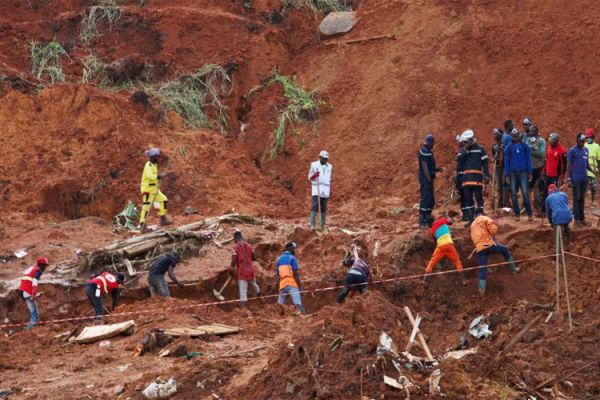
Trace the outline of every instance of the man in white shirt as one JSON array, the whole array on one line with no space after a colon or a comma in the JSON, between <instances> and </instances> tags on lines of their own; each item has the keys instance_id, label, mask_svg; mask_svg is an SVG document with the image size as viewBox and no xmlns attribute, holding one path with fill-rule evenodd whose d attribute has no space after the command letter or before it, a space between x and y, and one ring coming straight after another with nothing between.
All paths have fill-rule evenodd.
<instances>
[{"instance_id":1,"label":"man in white shirt","mask_svg":"<svg viewBox=\"0 0 600 400\"><path fill-rule=\"evenodd\" d=\"M329 156L328 151L320 151L319 160L311 163L308 174L308 178L311 183L311 190L312 200L310 222L310 229L315 230L315 220L317 211L320 207L321 219L321 230L325 227L327 205L331 190L332 165L328 162Z\"/></svg>"}]
</instances>

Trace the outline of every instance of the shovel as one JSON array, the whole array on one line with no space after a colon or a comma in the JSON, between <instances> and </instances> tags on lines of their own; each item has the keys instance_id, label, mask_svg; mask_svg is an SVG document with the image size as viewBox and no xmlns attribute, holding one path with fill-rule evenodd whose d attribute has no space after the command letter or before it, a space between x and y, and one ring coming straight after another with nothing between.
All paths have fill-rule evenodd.
<instances>
[{"instance_id":1,"label":"shovel","mask_svg":"<svg viewBox=\"0 0 600 400\"><path fill-rule=\"evenodd\" d=\"M225 300L224 295L223 297L222 293L230 281L232 277L228 277L226 281L219 291L218 291L215 289L213 289L213 293L217 299L221 301Z\"/></svg>"}]
</instances>

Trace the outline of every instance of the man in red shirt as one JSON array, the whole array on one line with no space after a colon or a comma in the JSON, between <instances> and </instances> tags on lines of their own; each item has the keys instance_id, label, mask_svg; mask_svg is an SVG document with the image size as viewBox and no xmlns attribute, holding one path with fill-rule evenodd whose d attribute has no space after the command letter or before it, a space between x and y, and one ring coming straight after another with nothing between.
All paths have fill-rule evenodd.
<instances>
[{"instance_id":1,"label":"man in red shirt","mask_svg":"<svg viewBox=\"0 0 600 400\"><path fill-rule=\"evenodd\" d=\"M251 245L243 239L242 233L240 231L236 231L233 237L235 242L232 253L231 267L236 269L238 276L238 282L240 301L241 307L247 307L247 293L249 284L253 288L257 297L261 297L260 289L255 280L255 270L252 262L256 260L256 256Z\"/></svg>"},{"instance_id":2,"label":"man in red shirt","mask_svg":"<svg viewBox=\"0 0 600 400\"><path fill-rule=\"evenodd\" d=\"M548 142L549 144L546 151L546 165L543 171L543 178L545 182L544 187L543 197L541 201L542 209L545 213L545 200L548 195L548 187L553 184L560 188L564 179L567 163L567 154L563 146L559 142L559 135L553 132L549 135Z\"/></svg>"}]
</instances>

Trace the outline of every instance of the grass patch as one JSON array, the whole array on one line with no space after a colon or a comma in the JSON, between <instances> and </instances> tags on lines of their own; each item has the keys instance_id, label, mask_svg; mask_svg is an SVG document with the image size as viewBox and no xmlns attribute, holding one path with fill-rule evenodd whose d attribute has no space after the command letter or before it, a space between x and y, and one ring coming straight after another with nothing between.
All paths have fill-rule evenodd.
<instances>
[{"instance_id":1,"label":"grass patch","mask_svg":"<svg viewBox=\"0 0 600 400\"><path fill-rule=\"evenodd\" d=\"M323 14L325 15L332 12L347 11L351 9L346 0L282 0L283 10L286 10L290 8L294 8L298 9L303 8L309 9L311 11L315 14Z\"/></svg>"},{"instance_id":2,"label":"grass patch","mask_svg":"<svg viewBox=\"0 0 600 400\"><path fill-rule=\"evenodd\" d=\"M192 74L184 75L156 87L148 87L146 91L156 99L167 110L172 110L178 113L190 128L208 128L212 127L207 114L207 109L212 109L216 116L217 122L222 134L225 134L228 121L226 111L228 107L221 102L221 97L229 94L231 90L231 79L223 67L213 64L207 64Z\"/></svg>"},{"instance_id":3,"label":"grass patch","mask_svg":"<svg viewBox=\"0 0 600 400\"><path fill-rule=\"evenodd\" d=\"M277 82L282 87L287 103L286 108L279 113L277 128L273 133L271 143L268 150L269 158L272 160L277 157L277 153L285 148L285 142L287 127L290 125L309 122L308 115L314 115L319 109L323 102L318 100L314 91L308 92L297 83L294 76L283 76L276 73L271 79L266 82L265 87Z\"/></svg>"},{"instance_id":4,"label":"grass patch","mask_svg":"<svg viewBox=\"0 0 600 400\"><path fill-rule=\"evenodd\" d=\"M108 65L104 62L92 54L90 54L81 60L83 67L83 71L82 76L81 83L90 83L94 81L101 80L106 78L106 69Z\"/></svg>"},{"instance_id":5,"label":"grass patch","mask_svg":"<svg viewBox=\"0 0 600 400\"><path fill-rule=\"evenodd\" d=\"M30 45L30 56L32 64L32 72L38 80L48 79L52 85L57 82L63 82L65 79L61 64L61 56L68 56L67 52L59 42L54 40L46 44L34 41Z\"/></svg>"},{"instance_id":6,"label":"grass patch","mask_svg":"<svg viewBox=\"0 0 600 400\"><path fill-rule=\"evenodd\" d=\"M117 0L100 0L98 5L93 6L87 11L89 12L83 14L81 24L79 37L82 42L87 43L96 38L103 36L98 27L99 24L104 22L108 27L110 31L113 26L121 17L121 9Z\"/></svg>"}]
</instances>

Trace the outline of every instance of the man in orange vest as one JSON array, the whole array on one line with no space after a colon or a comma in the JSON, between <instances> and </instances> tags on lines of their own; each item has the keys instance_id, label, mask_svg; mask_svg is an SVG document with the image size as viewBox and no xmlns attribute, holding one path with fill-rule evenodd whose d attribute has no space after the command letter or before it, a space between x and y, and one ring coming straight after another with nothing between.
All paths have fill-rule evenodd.
<instances>
[{"instance_id":1,"label":"man in orange vest","mask_svg":"<svg viewBox=\"0 0 600 400\"><path fill-rule=\"evenodd\" d=\"M476 254L480 269L479 291L481 295L485 295L487 279L487 266L488 256L495 253L502 254L505 259L508 263L509 268L511 272L516 273L520 270L515 264L511 254L507 246L499 244L495 239L498 227L497 223L487 216L481 215L476 218L470 228L470 232L471 238L476 248Z\"/></svg>"},{"instance_id":2,"label":"man in orange vest","mask_svg":"<svg viewBox=\"0 0 600 400\"><path fill-rule=\"evenodd\" d=\"M307 312L301 301L300 291L302 290L302 286L299 274L298 262L295 256L295 251L297 246L295 242L289 242L286 246L286 251L277 259L276 266L275 276L279 281L279 289L278 304L280 308L280 314L285 315L284 305L286 302L286 298L289 294L293 303L301 315L306 315Z\"/></svg>"},{"instance_id":3,"label":"man in orange vest","mask_svg":"<svg viewBox=\"0 0 600 400\"><path fill-rule=\"evenodd\" d=\"M37 322L39 318L37 302L35 301L36 297L39 279L48 265L48 259L45 257L38 257L35 265L25 270L18 290L21 296L25 301L29 311L30 317L30 321L26 327L27 330L31 330Z\"/></svg>"},{"instance_id":4,"label":"man in orange vest","mask_svg":"<svg viewBox=\"0 0 600 400\"><path fill-rule=\"evenodd\" d=\"M93 278L86 284L85 291L95 311L95 321L101 321L104 313L103 296L110 293L112 300L112 304L111 311L114 310L118 303L119 297L119 289L118 291L119 284L123 284L125 276L120 271L115 274L108 272L103 272L103 273Z\"/></svg>"}]
</instances>

